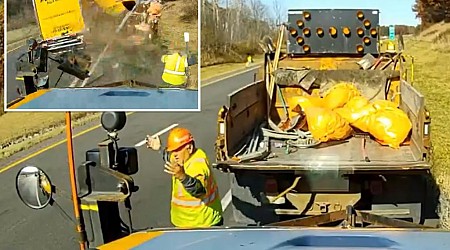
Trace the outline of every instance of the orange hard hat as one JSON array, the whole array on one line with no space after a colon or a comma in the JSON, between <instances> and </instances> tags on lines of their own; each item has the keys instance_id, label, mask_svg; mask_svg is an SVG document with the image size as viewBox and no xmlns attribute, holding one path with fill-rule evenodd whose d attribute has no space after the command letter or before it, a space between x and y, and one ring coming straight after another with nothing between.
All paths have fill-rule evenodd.
<instances>
[{"instance_id":1,"label":"orange hard hat","mask_svg":"<svg viewBox=\"0 0 450 250\"><path fill-rule=\"evenodd\" d=\"M175 128L170 131L170 132L168 136L167 143L167 151L173 151L193 141L193 137L191 133L188 129L182 128Z\"/></svg>"}]
</instances>

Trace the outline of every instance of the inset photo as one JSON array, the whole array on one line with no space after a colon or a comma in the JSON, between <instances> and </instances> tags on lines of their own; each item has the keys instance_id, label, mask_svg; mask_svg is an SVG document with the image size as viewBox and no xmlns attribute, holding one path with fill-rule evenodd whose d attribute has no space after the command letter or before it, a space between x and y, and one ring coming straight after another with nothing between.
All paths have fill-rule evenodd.
<instances>
[{"instance_id":1,"label":"inset photo","mask_svg":"<svg viewBox=\"0 0 450 250\"><path fill-rule=\"evenodd\" d=\"M199 74L198 52L199 44L198 0L161 0L139 1L95 0L7 0L5 11L5 27L4 107L6 111L103 111L107 110L124 111L200 111Z\"/></svg>"}]
</instances>

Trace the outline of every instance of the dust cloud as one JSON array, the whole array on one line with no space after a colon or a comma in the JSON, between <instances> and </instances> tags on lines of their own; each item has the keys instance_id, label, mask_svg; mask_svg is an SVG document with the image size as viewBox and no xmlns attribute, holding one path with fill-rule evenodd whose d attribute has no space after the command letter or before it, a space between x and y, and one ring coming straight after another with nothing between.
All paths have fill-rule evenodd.
<instances>
[{"instance_id":1,"label":"dust cloud","mask_svg":"<svg viewBox=\"0 0 450 250\"><path fill-rule=\"evenodd\" d=\"M93 86L104 86L113 83L132 80L142 82L146 87L157 86L162 84L161 76L163 71L164 65L161 61L161 56L167 53L168 42L160 38L150 40L147 33L137 30L134 26L140 23L139 17L133 14L129 17L119 33L114 32L125 17L127 12L122 13L118 16L113 16L103 13L102 9L94 5L83 6L86 29L85 35L86 47L85 53L88 53L92 58L92 65L94 65L105 47L109 44L108 48L101 58L98 64L87 83L86 87Z\"/></svg>"}]
</instances>

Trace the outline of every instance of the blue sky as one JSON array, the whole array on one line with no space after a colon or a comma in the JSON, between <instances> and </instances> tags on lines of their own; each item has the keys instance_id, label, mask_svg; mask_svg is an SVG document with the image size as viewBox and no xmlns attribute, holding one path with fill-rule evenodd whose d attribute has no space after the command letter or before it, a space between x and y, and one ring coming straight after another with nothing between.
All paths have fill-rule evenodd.
<instances>
[{"instance_id":1,"label":"blue sky","mask_svg":"<svg viewBox=\"0 0 450 250\"><path fill-rule=\"evenodd\" d=\"M415 14L411 9L415 1L413 0L340 0L277 0L284 9L319 8L339 9L342 8L357 9L361 8L380 9L380 25L400 24L409 25L416 25L420 23L420 19L416 19ZM269 7L273 6L273 0L260 0ZM269 8L272 12L273 12L273 8Z\"/></svg>"}]
</instances>

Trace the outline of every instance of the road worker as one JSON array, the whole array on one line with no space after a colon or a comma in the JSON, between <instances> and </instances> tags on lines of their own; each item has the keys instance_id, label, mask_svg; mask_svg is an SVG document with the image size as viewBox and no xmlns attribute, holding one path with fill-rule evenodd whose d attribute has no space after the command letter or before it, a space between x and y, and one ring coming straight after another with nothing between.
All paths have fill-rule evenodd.
<instances>
[{"instance_id":1,"label":"road worker","mask_svg":"<svg viewBox=\"0 0 450 250\"><path fill-rule=\"evenodd\" d=\"M249 54L247 54L247 58L246 67L250 67L253 62L253 59L251 55Z\"/></svg>"},{"instance_id":2,"label":"road worker","mask_svg":"<svg viewBox=\"0 0 450 250\"><path fill-rule=\"evenodd\" d=\"M161 1L159 0L153 0L155 1L151 1L150 4L149 8L147 9L147 13L154 17L158 17L157 18L161 17L162 7Z\"/></svg>"},{"instance_id":3,"label":"road worker","mask_svg":"<svg viewBox=\"0 0 450 250\"><path fill-rule=\"evenodd\" d=\"M168 55L162 55L161 60L165 65L165 67L162 75L162 79L165 83L173 86L177 86L186 85L187 80L187 76L186 72L188 64L187 56L183 55L178 52Z\"/></svg>"},{"instance_id":4,"label":"road worker","mask_svg":"<svg viewBox=\"0 0 450 250\"><path fill-rule=\"evenodd\" d=\"M190 131L184 128L174 128L169 133L165 150L168 155L165 165L165 172L172 175L171 221L174 226L179 227L204 227L219 226L223 225L222 208L217 185L213 174L209 166L209 161L204 151L195 147L194 139ZM147 136L147 147L155 150L159 150L161 146L160 138Z\"/></svg>"},{"instance_id":5,"label":"road worker","mask_svg":"<svg viewBox=\"0 0 450 250\"><path fill-rule=\"evenodd\" d=\"M158 24L162 14L162 5L160 0L154 0L156 1L151 1L150 4L149 8L147 10L148 15L149 13L148 22L151 26L153 34L156 35L158 32Z\"/></svg>"}]
</instances>

